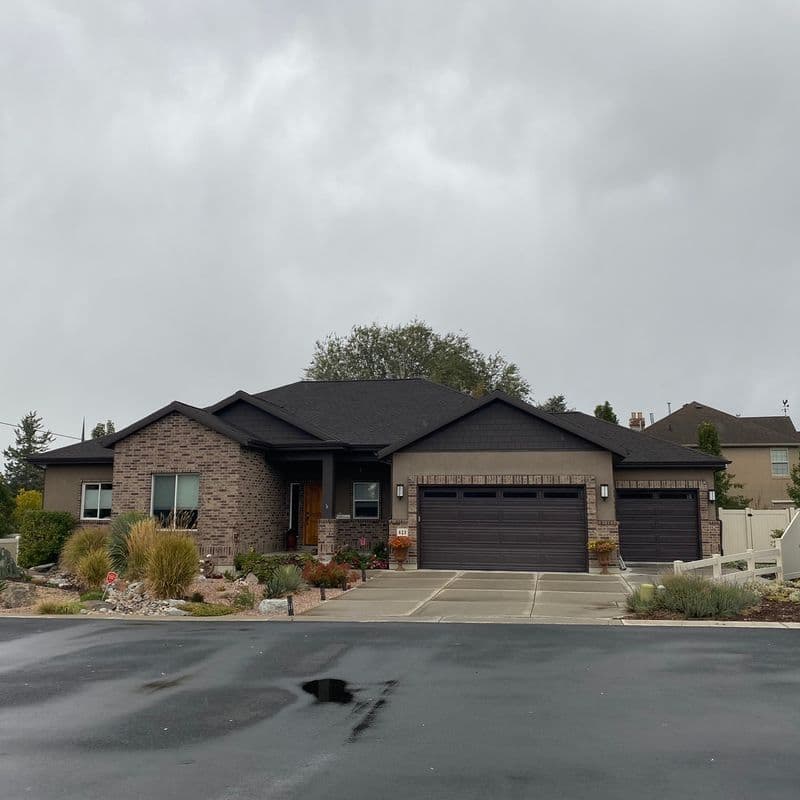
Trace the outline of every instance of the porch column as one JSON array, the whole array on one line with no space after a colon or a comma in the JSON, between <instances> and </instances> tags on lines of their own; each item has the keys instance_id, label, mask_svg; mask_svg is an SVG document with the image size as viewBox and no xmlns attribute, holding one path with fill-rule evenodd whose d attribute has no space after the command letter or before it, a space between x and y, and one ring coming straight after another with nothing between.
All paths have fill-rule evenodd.
<instances>
[{"instance_id":1,"label":"porch column","mask_svg":"<svg viewBox=\"0 0 800 800\"><path fill-rule=\"evenodd\" d=\"M322 456L322 503L321 518L331 519L335 518L334 505L335 469L334 468L334 457L332 453L324 453Z\"/></svg>"}]
</instances>

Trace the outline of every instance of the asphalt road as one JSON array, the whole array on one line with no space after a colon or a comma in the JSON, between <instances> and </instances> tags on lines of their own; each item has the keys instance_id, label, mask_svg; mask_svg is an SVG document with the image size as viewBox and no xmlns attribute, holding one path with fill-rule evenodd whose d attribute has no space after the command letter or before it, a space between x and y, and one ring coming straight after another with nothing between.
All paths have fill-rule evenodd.
<instances>
[{"instance_id":1,"label":"asphalt road","mask_svg":"<svg viewBox=\"0 0 800 800\"><path fill-rule=\"evenodd\" d=\"M782 630L483 625L60 621L0 619L0 799L185 799L296 798L334 800L354 798L656 798L796 798L800 775L800 632ZM321 702L301 685L315 679L336 679L346 683L310 686L331 702Z\"/></svg>"}]
</instances>

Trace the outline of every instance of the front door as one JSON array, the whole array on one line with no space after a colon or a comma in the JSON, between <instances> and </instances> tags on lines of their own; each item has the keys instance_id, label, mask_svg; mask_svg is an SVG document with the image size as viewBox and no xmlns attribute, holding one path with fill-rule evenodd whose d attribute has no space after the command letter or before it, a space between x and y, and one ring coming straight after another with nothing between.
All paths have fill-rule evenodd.
<instances>
[{"instance_id":1,"label":"front door","mask_svg":"<svg viewBox=\"0 0 800 800\"><path fill-rule=\"evenodd\" d=\"M306 484L304 487L303 545L317 545L318 541L318 534L319 520L321 516L322 502L322 488L321 484Z\"/></svg>"}]
</instances>

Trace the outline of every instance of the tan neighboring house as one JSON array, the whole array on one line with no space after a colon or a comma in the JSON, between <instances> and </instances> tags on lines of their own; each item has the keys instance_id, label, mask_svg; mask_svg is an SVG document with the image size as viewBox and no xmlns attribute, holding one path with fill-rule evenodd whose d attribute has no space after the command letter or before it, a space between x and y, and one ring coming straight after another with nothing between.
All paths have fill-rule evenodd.
<instances>
[{"instance_id":1,"label":"tan neighboring house","mask_svg":"<svg viewBox=\"0 0 800 800\"><path fill-rule=\"evenodd\" d=\"M735 492L752 499L751 507L758 509L784 508L793 505L787 493L791 468L800 461L800 435L788 415L757 417L745 417L735 416L697 402L691 402L645 429L648 434L673 443L697 448L698 426L705 421L712 423L718 431L723 456L730 461L727 469L743 487Z\"/></svg>"}]
</instances>

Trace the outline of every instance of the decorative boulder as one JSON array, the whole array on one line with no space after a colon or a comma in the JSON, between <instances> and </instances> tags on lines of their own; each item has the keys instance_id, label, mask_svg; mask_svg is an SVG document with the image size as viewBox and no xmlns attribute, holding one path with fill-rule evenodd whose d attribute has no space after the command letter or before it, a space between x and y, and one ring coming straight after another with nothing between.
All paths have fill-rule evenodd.
<instances>
[{"instance_id":1,"label":"decorative boulder","mask_svg":"<svg viewBox=\"0 0 800 800\"><path fill-rule=\"evenodd\" d=\"M286 599L264 599L259 604L258 609L259 613L265 615L283 612L287 612L287 603Z\"/></svg>"},{"instance_id":2,"label":"decorative boulder","mask_svg":"<svg viewBox=\"0 0 800 800\"><path fill-rule=\"evenodd\" d=\"M13 579L21 576L22 571L18 566L15 560L11 554L7 549L0 547L0 579Z\"/></svg>"},{"instance_id":3,"label":"decorative boulder","mask_svg":"<svg viewBox=\"0 0 800 800\"><path fill-rule=\"evenodd\" d=\"M33 585L25 583L8 583L5 588L0 594L0 607L9 609L33 605L36 600L36 591Z\"/></svg>"}]
</instances>

